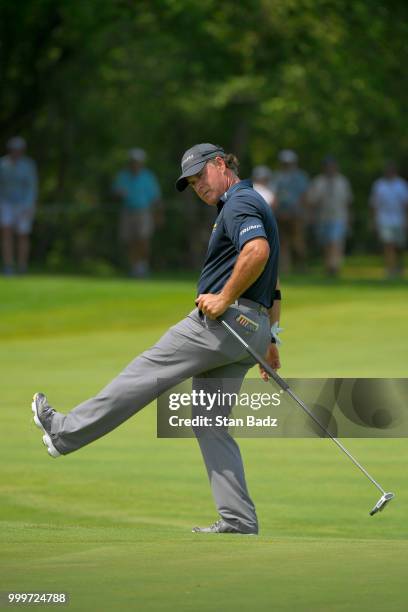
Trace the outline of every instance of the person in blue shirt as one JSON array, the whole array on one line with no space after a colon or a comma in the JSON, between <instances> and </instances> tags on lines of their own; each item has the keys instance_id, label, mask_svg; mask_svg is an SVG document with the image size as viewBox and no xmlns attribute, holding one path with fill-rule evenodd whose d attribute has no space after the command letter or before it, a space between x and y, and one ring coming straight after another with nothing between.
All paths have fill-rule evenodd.
<instances>
[{"instance_id":1,"label":"person in blue shirt","mask_svg":"<svg viewBox=\"0 0 408 612\"><path fill-rule=\"evenodd\" d=\"M161 219L161 193L159 184L153 172L145 167L146 154L144 150L139 148L129 150L129 162L128 167L121 170L115 178L113 186L114 195L122 202L119 226L119 239L126 245L130 269L130 275L135 278L142 278L148 276L150 264L150 244L155 222L160 223Z\"/></svg>"},{"instance_id":2,"label":"person in blue shirt","mask_svg":"<svg viewBox=\"0 0 408 612\"><path fill-rule=\"evenodd\" d=\"M294 256L297 269L300 273L305 271L306 261L305 223L306 207L306 195L309 183L308 175L298 167L298 156L294 151L286 149L281 151L278 157L281 168L275 174L273 179L277 201L276 215L279 229L281 252L281 273L289 273L292 265L292 257Z\"/></svg>"},{"instance_id":3,"label":"person in blue shirt","mask_svg":"<svg viewBox=\"0 0 408 612\"><path fill-rule=\"evenodd\" d=\"M33 160L25 155L26 143L22 137L12 137L7 144L8 154L0 159L0 217L3 269L5 275L12 275L14 271L14 239L17 238L17 271L22 274L27 272L30 247L30 235L34 218L38 186L38 182L36 166Z\"/></svg>"},{"instance_id":4,"label":"person in blue shirt","mask_svg":"<svg viewBox=\"0 0 408 612\"><path fill-rule=\"evenodd\" d=\"M65 456L105 435L164 393L183 381L192 378L192 393L203 398L199 406L193 409L193 419L209 409L205 399L219 391L231 397L239 393L243 379L255 361L216 319L220 316L277 370L280 366L277 338L270 324L278 324L280 309L280 293L278 287L279 242L276 222L271 209L249 180L239 180L237 159L217 145L203 143L190 148L182 157L182 173L175 186L181 192L189 186L204 203L215 208L217 213L196 293L196 307L183 319L172 327L150 348L137 357L97 395L81 403L66 414L56 411L43 393L35 393L31 406L36 424L42 430L44 443L52 457ZM209 527L193 527L194 533L258 534L258 520L254 504L249 494L239 447L225 425L213 426L193 428L203 457L219 518ZM210 407L212 417L227 416L233 406L217 400ZM260 373L263 380L269 379L267 373L261 368Z\"/></svg>"}]
</instances>

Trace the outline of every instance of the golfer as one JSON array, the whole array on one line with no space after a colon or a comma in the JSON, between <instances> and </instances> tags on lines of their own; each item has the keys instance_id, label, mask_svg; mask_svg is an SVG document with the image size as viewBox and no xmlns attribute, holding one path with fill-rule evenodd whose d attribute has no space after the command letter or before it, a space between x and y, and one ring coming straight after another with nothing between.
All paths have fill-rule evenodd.
<instances>
[{"instance_id":1,"label":"golfer","mask_svg":"<svg viewBox=\"0 0 408 612\"><path fill-rule=\"evenodd\" d=\"M204 203L217 209L218 213L211 233L207 254L199 280L195 308L180 322L168 330L156 344L134 359L119 375L94 397L80 404L65 415L54 410L43 393L35 393L32 404L35 424L43 430L43 441L52 457L68 455L111 431L177 383L192 377L194 390L239 392L244 377L255 361L216 319L221 317L240 333L255 350L263 355L274 370L280 367L276 337L271 335L271 325L278 322L280 306L277 272L279 247L277 227L271 208L253 188L250 180L239 180L237 158L215 145L206 143L193 146L183 156L181 164L182 172L176 183L179 192L190 186ZM207 428L196 433L207 470L215 502L220 517L211 527L194 527L193 532L258 534L257 515L248 491L239 447L226 428ZM261 369L262 379L267 380L268 374ZM225 407L219 406L219 411L224 415Z\"/></svg>"}]
</instances>

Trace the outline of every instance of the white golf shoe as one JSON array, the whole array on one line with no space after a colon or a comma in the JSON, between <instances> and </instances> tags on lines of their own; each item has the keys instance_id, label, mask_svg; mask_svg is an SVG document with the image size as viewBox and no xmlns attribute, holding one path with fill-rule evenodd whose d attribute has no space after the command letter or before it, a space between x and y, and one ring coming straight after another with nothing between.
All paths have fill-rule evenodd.
<instances>
[{"instance_id":1,"label":"white golf shoe","mask_svg":"<svg viewBox=\"0 0 408 612\"><path fill-rule=\"evenodd\" d=\"M50 456L54 458L61 456L61 454L55 447L53 443L49 432L52 416L55 412L48 403L46 396L42 393L35 393L32 402L31 406L33 414L33 419L36 426L42 430L44 434L42 438L43 442L47 449Z\"/></svg>"}]
</instances>

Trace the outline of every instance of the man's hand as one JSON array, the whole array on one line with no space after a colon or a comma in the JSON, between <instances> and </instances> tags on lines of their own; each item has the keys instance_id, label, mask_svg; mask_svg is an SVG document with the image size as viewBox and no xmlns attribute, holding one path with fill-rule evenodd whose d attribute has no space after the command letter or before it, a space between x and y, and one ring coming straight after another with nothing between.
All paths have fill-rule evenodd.
<instances>
[{"instance_id":1,"label":"man's hand","mask_svg":"<svg viewBox=\"0 0 408 612\"><path fill-rule=\"evenodd\" d=\"M266 362L270 365L273 370L277 370L281 367L278 348L276 344L271 343L268 348L265 358ZM266 382L269 380L269 376L267 372L259 365L260 374L262 379Z\"/></svg>"},{"instance_id":2,"label":"man's hand","mask_svg":"<svg viewBox=\"0 0 408 612\"><path fill-rule=\"evenodd\" d=\"M200 294L197 298L195 302L200 311L210 319L215 319L225 312L225 311L229 306L230 304L222 294Z\"/></svg>"}]
</instances>

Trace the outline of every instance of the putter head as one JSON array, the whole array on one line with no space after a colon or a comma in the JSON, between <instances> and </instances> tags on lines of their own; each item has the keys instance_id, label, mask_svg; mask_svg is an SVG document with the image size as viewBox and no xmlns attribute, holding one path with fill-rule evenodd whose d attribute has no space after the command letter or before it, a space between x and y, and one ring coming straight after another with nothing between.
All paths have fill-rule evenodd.
<instances>
[{"instance_id":1,"label":"putter head","mask_svg":"<svg viewBox=\"0 0 408 612\"><path fill-rule=\"evenodd\" d=\"M370 512L370 516L372 516L378 512L382 511L387 504L395 497L394 493L389 492L382 495L382 496L378 501L374 507Z\"/></svg>"}]
</instances>

